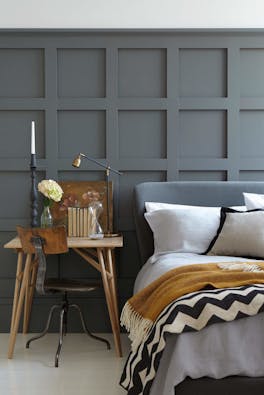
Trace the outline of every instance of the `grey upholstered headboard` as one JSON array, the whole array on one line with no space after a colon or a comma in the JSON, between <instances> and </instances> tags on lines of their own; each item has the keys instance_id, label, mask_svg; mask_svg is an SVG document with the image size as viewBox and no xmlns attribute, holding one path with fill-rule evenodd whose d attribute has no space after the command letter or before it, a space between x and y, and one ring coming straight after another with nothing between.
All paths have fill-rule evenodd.
<instances>
[{"instance_id":1,"label":"grey upholstered headboard","mask_svg":"<svg viewBox=\"0 0 264 395\"><path fill-rule=\"evenodd\" d=\"M210 181L206 182L190 182L181 181L177 182L148 182L136 185L134 192L134 212L137 238L138 242L141 260L142 265L153 253L153 241L152 232L144 218L145 206L145 201L162 202L180 204L206 206L221 206L244 205L243 192L261 193L264 194L264 182L213 182Z\"/></svg>"}]
</instances>

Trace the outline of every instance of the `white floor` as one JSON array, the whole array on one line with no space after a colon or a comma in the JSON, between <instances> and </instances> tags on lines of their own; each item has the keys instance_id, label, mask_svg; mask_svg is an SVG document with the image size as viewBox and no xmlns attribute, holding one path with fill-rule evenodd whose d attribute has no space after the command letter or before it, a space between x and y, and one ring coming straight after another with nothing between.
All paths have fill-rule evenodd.
<instances>
[{"instance_id":1,"label":"white floor","mask_svg":"<svg viewBox=\"0 0 264 395\"><path fill-rule=\"evenodd\" d=\"M0 394L7 395L124 395L127 393L118 384L126 358L129 351L129 342L126 335L121 335L124 358L116 357L111 334L103 334L111 343L111 350L107 350L104 344L91 339L84 334L79 334L69 333L64 339L59 364L59 368L54 368L54 357L57 346L58 338L58 334L48 334L42 339L38 340L30 345L30 349L25 348L26 341L33 335L26 335L18 334L15 349L13 360L7 360L7 346L9 334L0 334Z\"/></svg>"}]
</instances>

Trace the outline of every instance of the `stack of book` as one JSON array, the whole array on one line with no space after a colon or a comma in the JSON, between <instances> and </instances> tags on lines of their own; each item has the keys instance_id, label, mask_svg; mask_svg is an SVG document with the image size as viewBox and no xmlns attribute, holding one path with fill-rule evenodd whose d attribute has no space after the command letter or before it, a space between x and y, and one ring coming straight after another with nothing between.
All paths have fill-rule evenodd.
<instances>
[{"instance_id":1,"label":"stack of book","mask_svg":"<svg viewBox=\"0 0 264 395\"><path fill-rule=\"evenodd\" d=\"M87 207L83 208L75 207L68 207L68 236L81 237L88 237L90 233L91 229L90 219L88 213L88 209Z\"/></svg>"}]
</instances>

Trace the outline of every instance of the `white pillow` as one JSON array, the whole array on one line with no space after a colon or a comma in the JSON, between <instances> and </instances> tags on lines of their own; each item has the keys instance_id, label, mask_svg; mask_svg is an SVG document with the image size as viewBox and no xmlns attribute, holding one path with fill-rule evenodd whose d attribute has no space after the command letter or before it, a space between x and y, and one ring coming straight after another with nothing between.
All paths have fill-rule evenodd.
<instances>
[{"instance_id":1,"label":"white pillow","mask_svg":"<svg viewBox=\"0 0 264 395\"><path fill-rule=\"evenodd\" d=\"M257 210L246 212L236 212L227 208L221 208L221 219L217 235L211 242L207 252L208 255L222 255L246 257L260 258L264 258L264 211Z\"/></svg>"},{"instance_id":2,"label":"white pillow","mask_svg":"<svg viewBox=\"0 0 264 395\"><path fill-rule=\"evenodd\" d=\"M248 210L257 209L264 209L264 196L263 194L247 193L243 193L246 206Z\"/></svg>"},{"instance_id":3,"label":"white pillow","mask_svg":"<svg viewBox=\"0 0 264 395\"><path fill-rule=\"evenodd\" d=\"M151 212L156 210L167 209L173 209L178 208L176 209L187 208L196 208L200 209L202 207L200 206L191 206L187 205L173 204L157 202L145 202L145 208L147 212ZM241 211L246 211L248 207L244 206L232 206L233 209ZM215 207L208 207L211 208L217 208ZM219 209L220 211L220 207L218 207ZM204 207L206 206L201 206Z\"/></svg>"},{"instance_id":4,"label":"white pillow","mask_svg":"<svg viewBox=\"0 0 264 395\"><path fill-rule=\"evenodd\" d=\"M187 208L195 208L200 206L181 205L179 204L175 204L156 202L145 202L145 208L147 212L150 212L158 210L167 209L173 209L178 208L176 209Z\"/></svg>"},{"instance_id":5,"label":"white pillow","mask_svg":"<svg viewBox=\"0 0 264 395\"><path fill-rule=\"evenodd\" d=\"M179 208L157 210L145 213L145 217L153 233L154 239L154 253L167 252L173 251L178 252L203 253L207 250L212 238L216 235L220 220L220 207L210 207L188 206Z\"/></svg>"}]
</instances>

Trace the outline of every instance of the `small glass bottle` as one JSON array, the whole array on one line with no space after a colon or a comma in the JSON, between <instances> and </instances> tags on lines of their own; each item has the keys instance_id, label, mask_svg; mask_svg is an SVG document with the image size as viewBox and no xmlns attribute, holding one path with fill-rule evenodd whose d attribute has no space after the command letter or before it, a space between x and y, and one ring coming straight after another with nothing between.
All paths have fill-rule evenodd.
<instances>
[{"instance_id":1,"label":"small glass bottle","mask_svg":"<svg viewBox=\"0 0 264 395\"><path fill-rule=\"evenodd\" d=\"M98 201L94 201L89 204L88 209L88 237L92 239L100 239L104 237L103 231L101 226L99 222L99 218L103 210L102 203Z\"/></svg>"},{"instance_id":2,"label":"small glass bottle","mask_svg":"<svg viewBox=\"0 0 264 395\"><path fill-rule=\"evenodd\" d=\"M41 223L41 227L43 228L52 227L53 225L53 219L51 214L50 207L49 205L45 206L44 205L43 211L41 215L40 221Z\"/></svg>"}]
</instances>

